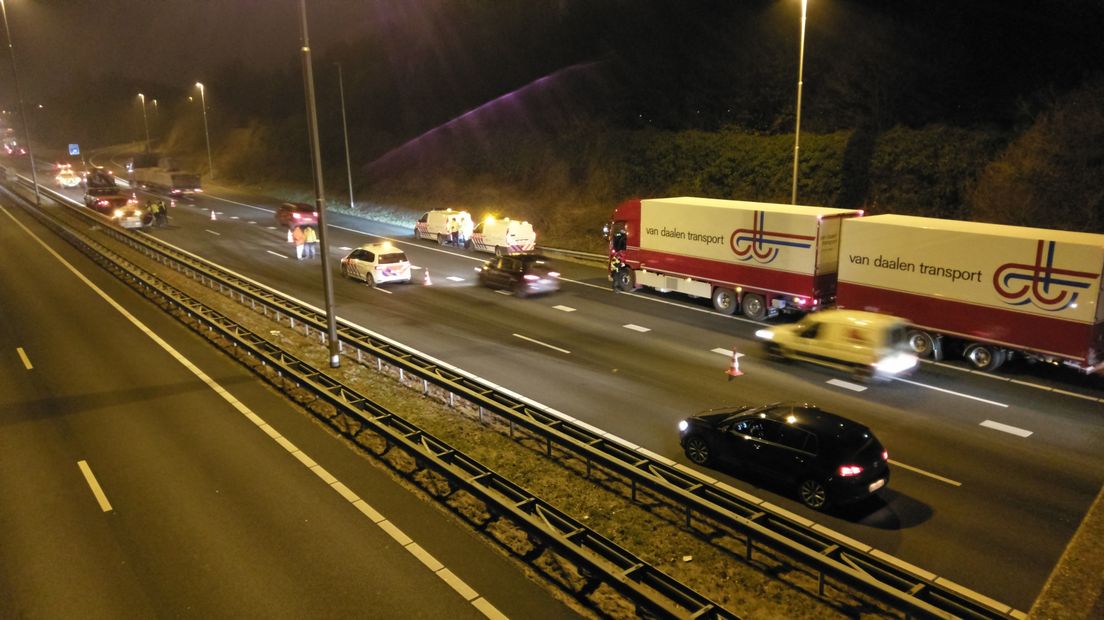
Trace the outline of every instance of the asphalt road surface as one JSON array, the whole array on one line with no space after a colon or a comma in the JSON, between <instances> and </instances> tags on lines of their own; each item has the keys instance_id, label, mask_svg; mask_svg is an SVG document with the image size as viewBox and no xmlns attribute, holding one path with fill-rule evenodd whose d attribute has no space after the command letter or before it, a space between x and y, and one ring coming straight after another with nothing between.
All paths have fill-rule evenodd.
<instances>
[{"instance_id":1,"label":"asphalt road surface","mask_svg":"<svg viewBox=\"0 0 1104 620\"><path fill-rule=\"evenodd\" d=\"M869 425L889 450L894 474L887 490L869 502L820 515L802 507L788 490L719 474L722 480L914 564L1021 609L1029 608L1104 479L1102 383L1064 370L1012 364L999 376L968 372L962 366L925 364L916 375L891 383L859 384L832 370L765 360L752 334L759 324L710 312L706 301L649 293L611 293L602 268L561 261L563 291L551 296L523 300L476 286L474 268L489 256L413 240L411 230L333 214L329 234L338 313L342 317L668 457L687 463L677 443L677 420L698 410L730 404L795 400L811 402ZM298 261L272 214L276 200L215 192L170 209L171 226L149 233L315 305L322 305L319 261ZM335 264L349 249L381 238L392 239L415 264L415 284L371 287L341 278ZM741 354L742 377L730 382L724 376L734 346Z\"/></svg>"},{"instance_id":2,"label":"asphalt road surface","mask_svg":"<svg viewBox=\"0 0 1104 620\"><path fill-rule=\"evenodd\" d=\"M264 617L559 618L576 616L490 545L430 504L408 492L226 356L95 265L5 200L0 210L0 538L0 617Z\"/></svg>"}]
</instances>

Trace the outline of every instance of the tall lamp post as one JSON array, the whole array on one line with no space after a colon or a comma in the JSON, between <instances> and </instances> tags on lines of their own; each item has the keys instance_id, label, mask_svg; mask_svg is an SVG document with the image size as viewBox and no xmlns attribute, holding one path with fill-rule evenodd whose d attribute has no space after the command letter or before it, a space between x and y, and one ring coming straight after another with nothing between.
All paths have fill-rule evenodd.
<instances>
[{"instance_id":1,"label":"tall lamp post","mask_svg":"<svg viewBox=\"0 0 1104 620\"><path fill-rule=\"evenodd\" d=\"M322 169L313 76L305 0L299 0L301 39L301 54L306 94L307 118L313 165L312 170L319 229L318 233L322 263L323 283L327 320L330 366L337 369L340 365L340 352L337 338L332 277L329 258Z\"/></svg>"},{"instance_id":2,"label":"tall lamp post","mask_svg":"<svg viewBox=\"0 0 1104 620\"><path fill-rule=\"evenodd\" d=\"M30 128L27 121L24 103L17 76L15 55L6 12L6 5L4 0L0 0L0 11L3 17L5 33L8 43L9 53L13 76L13 83L15 88L20 109L20 113L23 123L27 145L27 152L31 170L32 182L34 187L36 204L40 204L41 198L31 143Z\"/></svg>"},{"instance_id":3,"label":"tall lamp post","mask_svg":"<svg viewBox=\"0 0 1104 620\"><path fill-rule=\"evenodd\" d=\"M195 86L199 89L201 97L201 105L202 109L205 133L206 144L209 163L209 168L208 175L209 179L214 179L213 161L211 153L208 124L207 119L205 99L205 86L200 82L196 82Z\"/></svg>"},{"instance_id":4,"label":"tall lamp post","mask_svg":"<svg viewBox=\"0 0 1104 620\"><path fill-rule=\"evenodd\" d=\"M355 209L351 168L351 163L347 125L345 102L343 83L342 68L340 63L335 63L338 69L339 87L344 137L345 150L347 166L347 173L349 189L349 201L350 209Z\"/></svg>"},{"instance_id":5,"label":"tall lamp post","mask_svg":"<svg viewBox=\"0 0 1104 620\"><path fill-rule=\"evenodd\" d=\"M150 141L149 126L146 105L146 99L144 93L138 93L138 96L141 102L146 141L145 148L147 155L150 151Z\"/></svg>"},{"instance_id":6,"label":"tall lamp post","mask_svg":"<svg viewBox=\"0 0 1104 620\"><path fill-rule=\"evenodd\" d=\"M798 167L799 161L799 145L803 76L804 43L805 39L807 0L801 0L801 19L800 34L799 57L799 68L797 86L796 117L795 132L795 142L793 160L793 176L791 198L791 204L796 204L797 200Z\"/></svg>"}]
</instances>

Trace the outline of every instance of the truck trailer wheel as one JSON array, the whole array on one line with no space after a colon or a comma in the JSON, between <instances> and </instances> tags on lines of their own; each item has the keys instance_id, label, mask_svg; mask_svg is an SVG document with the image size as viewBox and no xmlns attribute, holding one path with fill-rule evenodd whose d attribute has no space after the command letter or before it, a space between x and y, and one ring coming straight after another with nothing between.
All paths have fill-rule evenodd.
<instances>
[{"instance_id":1,"label":"truck trailer wheel","mask_svg":"<svg viewBox=\"0 0 1104 620\"><path fill-rule=\"evenodd\" d=\"M933 336L929 333L921 330L910 330L907 336L909 347L916 353L918 357L931 359L935 361L941 361L943 358L942 343L939 337Z\"/></svg>"},{"instance_id":2,"label":"truck trailer wheel","mask_svg":"<svg viewBox=\"0 0 1104 620\"><path fill-rule=\"evenodd\" d=\"M717 287L713 289L712 299L713 307L719 313L726 315L732 315L736 310L739 305L739 301L734 291L730 289L722 287Z\"/></svg>"},{"instance_id":3,"label":"truck trailer wheel","mask_svg":"<svg viewBox=\"0 0 1104 620\"><path fill-rule=\"evenodd\" d=\"M627 291L632 291L635 287L635 277L632 269L625 267L615 272L612 276L612 285L614 290Z\"/></svg>"},{"instance_id":4,"label":"truck trailer wheel","mask_svg":"<svg viewBox=\"0 0 1104 620\"><path fill-rule=\"evenodd\" d=\"M1006 350L995 346L982 344L971 344L965 349L964 354L965 359L976 369L986 371L995 371L1003 364L1006 359Z\"/></svg>"},{"instance_id":5,"label":"truck trailer wheel","mask_svg":"<svg viewBox=\"0 0 1104 620\"><path fill-rule=\"evenodd\" d=\"M767 314L766 304L763 296L756 294L745 294L742 299L741 305L744 316L752 320L761 321L765 319Z\"/></svg>"}]
</instances>

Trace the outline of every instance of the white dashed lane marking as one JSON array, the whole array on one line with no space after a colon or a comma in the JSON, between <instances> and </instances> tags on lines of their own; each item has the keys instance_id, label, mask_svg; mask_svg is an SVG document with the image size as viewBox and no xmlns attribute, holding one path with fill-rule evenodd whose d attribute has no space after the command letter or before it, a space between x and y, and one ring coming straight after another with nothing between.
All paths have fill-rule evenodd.
<instances>
[{"instance_id":1,"label":"white dashed lane marking","mask_svg":"<svg viewBox=\"0 0 1104 620\"><path fill-rule=\"evenodd\" d=\"M517 338L525 340L554 350L566 354L570 354L570 350L563 349L520 334L514 333L512 335Z\"/></svg>"},{"instance_id":2,"label":"white dashed lane marking","mask_svg":"<svg viewBox=\"0 0 1104 620\"><path fill-rule=\"evenodd\" d=\"M22 347L17 347L16 351L26 369L29 370L34 369L26 353Z\"/></svg>"},{"instance_id":3,"label":"white dashed lane marking","mask_svg":"<svg viewBox=\"0 0 1104 620\"><path fill-rule=\"evenodd\" d=\"M221 233L208 229L203 229L207 232L213 235L220 236L221 236Z\"/></svg>"},{"instance_id":4,"label":"white dashed lane marking","mask_svg":"<svg viewBox=\"0 0 1104 620\"><path fill-rule=\"evenodd\" d=\"M639 332L644 333L651 331L651 329L633 324L626 324L621 327L623 327L630 330Z\"/></svg>"},{"instance_id":5,"label":"white dashed lane marking","mask_svg":"<svg viewBox=\"0 0 1104 620\"><path fill-rule=\"evenodd\" d=\"M718 347L711 350L711 352L730 357L733 355L734 351L733 349L726 349ZM743 353L736 352L735 354L737 358L743 356Z\"/></svg>"},{"instance_id":6,"label":"white dashed lane marking","mask_svg":"<svg viewBox=\"0 0 1104 620\"><path fill-rule=\"evenodd\" d=\"M288 258L288 256L275 252L271 250L266 250L267 253L284 258Z\"/></svg>"},{"instance_id":7,"label":"white dashed lane marking","mask_svg":"<svg viewBox=\"0 0 1104 620\"><path fill-rule=\"evenodd\" d=\"M1014 426L1008 425L990 420L985 420L979 424L981 426L1026 438L1033 434L1033 431L1022 429Z\"/></svg>"},{"instance_id":8,"label":"white dashed lane marking","mask_svg":"<svg viewBox=\"0 0 1104 620\"><path fill-rule=\"evenodd\" d=\"M455 276L449 276L445 278L450 281L457 282L463 282L465 279L461 277Z\"/></svg>"},{"instance_id":9,"label":"white dashed lane marking","mask_svg":"<svg viewBox=\"0 0 1104 620\"><path fill-rule=\"evenodd\" d=\"M103 512L110 512L112 507L105 494L91 470L91 468L85 460L78 461L78 466L92 491L97 501Z\"/></svg>"},{"instance_id":10,"label":"white dashed lane marking","mask_svg":"<svg viewBox=\"0 0 1104 620\"><path fill-rule=\"evenodd\" d=\"M832 379L826 382L835 386L857 392L867 391L868 387L838 379Z\"/></svg>"},{"instance_id":11,"label":"white dashed lane marking","mask_svg":"<svg viewBox=\"0 0 1104 620\"><path fill-rule=\"evenodd\" d=\"M567 312L572 312L576 311L576 309L568 306L560 305L554 305L553 308L560 311Z\"/></svg>"},{"instance_id":12,"label":"white dashed lane marking","mask_svg":"<svg viewBox=\"0 0 1104 620\"><path fill-rule=\"evenodd\" d=\"M891 458L888 462L894 466L898 467L923 475L956 487L962 486L962 483L927 471L919 468L908 465L892 459Z\"/></svg>"}]
</instances>

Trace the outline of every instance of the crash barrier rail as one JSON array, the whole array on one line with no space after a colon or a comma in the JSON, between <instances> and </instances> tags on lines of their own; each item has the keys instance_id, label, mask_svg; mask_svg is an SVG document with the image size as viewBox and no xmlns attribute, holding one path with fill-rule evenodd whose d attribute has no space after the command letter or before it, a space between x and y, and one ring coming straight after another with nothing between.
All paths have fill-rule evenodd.
<instances>
[{"instance_id":1,"label":"crash barrier rail","mask_svg":"<svg viewBox=\"0 0 1104 620\"><path fill-rule=\"evenodd\" d=\"M232 343L233 347L277 372L276 378L264 373L257 373L279 388L284 378L322 398L340 413L357 419L387 443L378 456L397 446L414 459L416 470L428 469L447 480L447 498L462 489L485 504L494 519L505 517L524 530L537 552L526 554L535 557L547 547L574 564L587 583L581 588L585 594L604 582L637 606L638 616L649 618L690 618L739 620L737 616L587 527L562 511L427 432L183 292L93 240L69 228L38 209L27 209L40 221L134 289L179 309L202 326L192 329L213 332Z\"/></svg>"},{"instance_id":2,"label":"crash barrier rail","mask_svg":"<svg viewBox=\"0 0 1104 620\"><path fill-rule=\"evenodd\" d=\"M609 259L608 255L559 248L555 248L543 246L539 246L538 250L543 253L550 254L556 254L573 258L582 259L605 264Z\"/></svg>"},{"instance_id":3,"label":"crash barrier rail","mask_svg":"<svg viewBox=\"0 0 1104 620\"><path fill-rule=\"evenodd\" d=\"M696 514L708 518L746 539L745 555L750 561L755 540L817 572L821 595L828 577L914 617L1025 618L1022 612L818 524L557 411L469 375L463 371L344 320L339 320L338 337L341 352L351 346L359 363L365 354L399 369L400 380L408 372L422 380L425 393L431 384L448 392L451 405L455 394L476 406L510 421L511 434L516 424L544 439L546 454L551 455L554 444L586 461L588 476L595 463L629 480L634 501L640 486L680 507L689 526ZM182 265L196 273L200 280L249 304L288 320L291 326L302 325L308 335L313 328L324 341L327 325L322 311L147 235L116 231L117 235L138 249ZM71 205L74 201L51 192Z\"/></svg>"}]
</instances>

